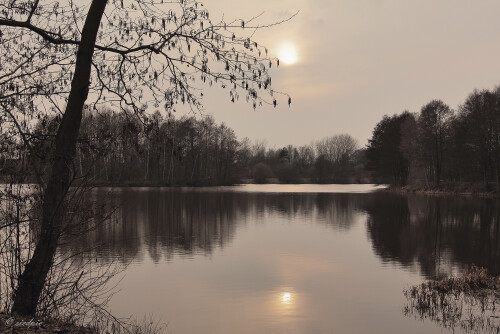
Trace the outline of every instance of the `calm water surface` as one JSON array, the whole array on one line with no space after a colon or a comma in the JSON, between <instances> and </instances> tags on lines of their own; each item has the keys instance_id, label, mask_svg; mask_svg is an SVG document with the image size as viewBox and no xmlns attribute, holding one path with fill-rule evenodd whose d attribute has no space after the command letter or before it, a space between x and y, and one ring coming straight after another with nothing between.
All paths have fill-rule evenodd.
<instances>
[{"instance_id":1,"label":"calm water surface","mask_svg":"<svg viewBox=\"0 0 500 334\"><path fill-rule=\"evenodd\" d=\"M432 323L403 316L402 309L406 302L402 290L427 278L461 273L472 264L486 267L494 274L500 274L499 214L499 200L466 197L401 195L384 192L373 192L377 187L362 185L247 185L234 187L202 188L140 188L100 189L95 198L107 198L119 207L113 217L112 223L70 245L74 251L91 246L101 245L93 256L102 262L118 261L129 265L119 286L121 290L111 301L111 309L119 316L153 315L168 323L168 331L175 334L215 333L220 334L251 333L441 333L446 331Z\"/></svg>"}]
</instances>

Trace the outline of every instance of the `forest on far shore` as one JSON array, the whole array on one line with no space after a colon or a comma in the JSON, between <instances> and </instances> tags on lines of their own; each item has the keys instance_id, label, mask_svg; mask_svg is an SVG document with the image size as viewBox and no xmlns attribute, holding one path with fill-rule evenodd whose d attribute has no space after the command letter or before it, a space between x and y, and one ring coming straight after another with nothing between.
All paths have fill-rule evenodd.
<instances>
[{"instance_id":1,"label":"forest on far shore","mask_svg":"<svg viewBox=\"0 0 500 334\"><path fill-rule=\"evenodd\" d=\"M347 134L337 134L300 146L289 145L281 148L268 147L265 141L252 141L247 138L239 140L233 130L224 124L217 124L212 116L204 116L175 118L171 116L165 118L159 113L137 116L111 110L86 110L82 122L73 169L73 181L76 185L83 180L95 185L120 185L181 186L226 185L251 182L260 183L384 183L398 186L415 185L423 189L437 189L459 184L475 185L478 191L499 191L500 179L500 89L474 91L455 111L439 99L425 104L417 114L406 111L398 115L385 116L374 128L372 137L365 147L360 146L354 138ZM23 151L19 139L4 131L9 124L0 124L0 180L4 182L35 182L45 175L59 121L57 117L44 117L37 121L31 140L37 143L32 151ZM37 165L36 169L30 168L34 160ZM41 175L34 175L33 170L38 170Z\"/></svg>"},{"instance_id":2,"label":"forest on far shore","mask_svg":"<svg viewBox=\"0 0 500 334\"><path fill-rule=\"evenodd\" d=\"M367 181L364 169L364 150L360 149L355 139L346 134L337 135L319 140L311 144L298 147L290 145L277 149L268 147L264 141L238 140L233 130L224 124L217 124L212 116L183 117L178 119L172 117L164 118L158 113L140 118L111 110L86 111L81 126L74 165L74 183L83 180L98 185L156 185L160 186L181 185L197 186L208 185L227 185L244 182L269 183L303 183L307 182L326 183L358 183ZM32 153L19 150L22 146L14 140L9 141L4 137L0 159L0 171L3 180L17 178L19 182L32 182L38 178L29 171L29 161L36 160L43 167L38 169L44 174L58 124L58 119L46 117L38 122L34 133L37 143Z\"/></svg>"},{"instance_id":3,"label":"forest on far shore","mask_svg":"<svg viewBox=\"0 0 500 334\"><path fill-rule=\"evenodd\" d=\"M408 185L414 189L433 190L444 190L456 192L500 192L500 86L492 90L476 90L467 97L464 103L454 110L440 100L434 100L424 105L418 113L404 112L398 115L386 116L376 125L366 151L367 170L371 171L373 179L378 182L401 186Z\"/></svg>"}]
</instances>

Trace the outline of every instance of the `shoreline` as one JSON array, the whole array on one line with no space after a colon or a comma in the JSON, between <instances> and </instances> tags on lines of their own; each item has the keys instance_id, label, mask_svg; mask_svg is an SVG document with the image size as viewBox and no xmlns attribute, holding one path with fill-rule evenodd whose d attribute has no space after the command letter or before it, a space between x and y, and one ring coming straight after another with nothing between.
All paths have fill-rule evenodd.
<instances>
[{"instance_id":1,"label":"shoreline","mask_svg":"<svg viewBox=\"0 0 500 334\"><path fill-rule=\"evenodd\" d=\"M390 186L385 189L379 190L382 191L403 194L416 194L438 196L461 196L484 197L492 197L490 198L500 197L500 192L492 191L486 191L479 189L464 189L460 186L452 189L444 187L438 188L430 188L420 187L413 185L408 185L406 186Z\"/></svg>"},{"instance_id":2,"label":"shoreline","mask_svg":"<svg viewBox=\"0 0 500 334\"><path fill-rule=\"evenodd\" d=\"M243 179L232 183L219 183L210 184L212 183L202 184L169 184L149 182L115 182L96 182L87 184L88 187L120 187L124 188L143 187L159 188L161 187L166 188L185 187L192 188L211 187L236 186L249 184L256 185L267 185L271 184L292 185L306 185L310 184L317 185L345 185L376 184L373 182L360 182L350 183L346 182L336 183L326 183L312 182L309 180L302 180L299 182L281 182L277 179L272 179L265 183L260 183L250 179ZM33 182L16 183L29 185L36 184ZM0 185L6 185L11 184L8 182L4 182L0 180ZM77 187L81 184L75 184L71 187Z\"/></svg>"},{"instance_id":3,"label":"shoreline","mask_svg":"<svg viewBox=\"0 0 500 334\"><path fill-rule=\"evenodd\" d=\"M411 184L404 186L399 186L375 183L374 182L354 183L328 183L306 182L286 183L280 182L277 179L269 180L273 182L262 183L258 183L251 179L243 179L230 184L181 184L177 185L145 182L134 182L112 183L98 182L87 185L90 188L196 188L219 187L235 187L243 185L336 185L377 185L375 186L385 185L386 188L375 190L378 191L389 192L397 194L412 194L438 196L459 196L495 198L500 196L500 191L485 191L483 186L476 183L447 183L438 188L430 188L420 184ZM0 185L7 185L10 184L0 181ZM21 184L30 185L34 184L28 182ZM70 187L80 187L76 184Z\"/></svg>"}]
</instances>

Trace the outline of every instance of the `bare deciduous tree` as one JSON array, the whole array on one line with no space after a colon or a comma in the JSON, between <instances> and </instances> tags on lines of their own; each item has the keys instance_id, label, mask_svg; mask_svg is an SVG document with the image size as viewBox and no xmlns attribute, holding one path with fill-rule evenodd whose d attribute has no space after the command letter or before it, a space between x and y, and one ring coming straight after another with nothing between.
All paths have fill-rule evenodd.
<instances>
[{"instance_id":1,"label":"bare deciduous tree","mask_svg":"<svg viewBox=\"0 0 500 334\"><path fill-rule=\"evenodd\" d=\"M449 125L449 121L453 112L445 103L440 100L434 100L422 107L417 124L417 132L422 152L422 160L425 161L428 178L434 181L435 185L439 186L442 175L445 146L445 141Z\"/></svg>"},{"instance_id":2,"label":"bare deciduous tree","mask_svg":"<svg viewBox=\"0 0 500 334\"><path fill-rule=\"evenodd\" d=\"M84 104L93 109L102 104L115 104L140 116L149 110L163 110L167 113L175 112L178 103L185 103L195 109L200 109L203 84L220 86L228 89L231 101L238 100L241 93L255 107L262 103L276 104L268 69L279 61L268 57L267 50L251 39L255 30L273 25L257 25L256 19L213 22L201 3L192 0L162 1L92 0L88 6L69 1L20 0L0 3L0 112L15 128L20 141L28 152L32 151L34 137L31 130L34 120L41 119L48 114L58 114L59 124L53 147L48 156L50 168L45 176L36 163L32 163L41 194L40 230L33 253L19 278L12 310L22 315L34 314L57 249L58 241L65 228L64 202L76 174L74 163L78 136ZM261 95L260 90L267 91L267 100Z\"/></svg>"}]
</instances>

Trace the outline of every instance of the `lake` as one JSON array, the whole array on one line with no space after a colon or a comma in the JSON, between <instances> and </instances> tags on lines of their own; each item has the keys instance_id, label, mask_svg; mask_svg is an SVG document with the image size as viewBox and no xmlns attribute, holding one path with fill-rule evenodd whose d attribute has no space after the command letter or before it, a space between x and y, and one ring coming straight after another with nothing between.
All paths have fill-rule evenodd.
<instances>
[{"instance_id":1,"label":"lake","mask_svg":"<svg viewBox=\"0 0 500 334\"><path fill-rule=\"evenodd\" d=\"M118 316L137 316L152 315L168 324L168 332L176 334L213 333L219 334L254 333L436 333L448 332L434 323L405 316L402 312L406 302L403 290L426 279L461 273L473 264L487 268L493 274L500 274L500 234L499 227L500 207L498 199L449 196L406 195L374 190L381 188L369 185L245 185L232 187L194 188L130 188L98 189L95 194L98 201L107 198L117 207L110 223L66 246L72 251L99 246L92 253L100 263L120 262L128 265L118 286L120 290L110 301L111 310Z\"/></svg>"}]
</instances>

